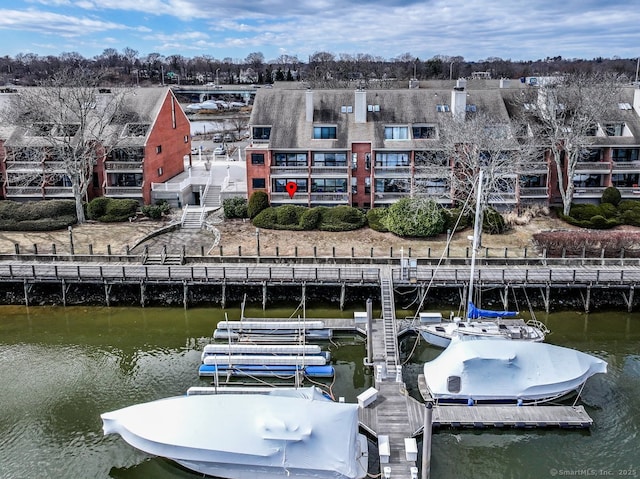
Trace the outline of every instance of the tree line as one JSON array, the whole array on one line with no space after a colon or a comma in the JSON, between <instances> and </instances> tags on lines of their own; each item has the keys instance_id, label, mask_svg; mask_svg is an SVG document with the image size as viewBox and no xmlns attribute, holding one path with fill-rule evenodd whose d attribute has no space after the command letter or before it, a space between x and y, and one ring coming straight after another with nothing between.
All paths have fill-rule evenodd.
<instances>
[{"instance_id":1,"label":"tree line","mask_svg":"<svg viewBox=\"0 0 640 479\"><path fill-rule=\"evenodd\" d=\"M302 60L295 55L281 55L268 61L262 52L252 52L243 59L224 58L219 59L207 54L188 58L180 54L166 55L155 52L143 54L129 46L120 51L110 48L89 59L76 52L65 52L58 55L43 56L32 53L21 53L13 57L6 55L0 58L0 81L5 85L35 85L61 71L80 68L100 73L105 84L115 85L194 84L216 82L228 84L251 83L263 84L275 81L303 81L337 87L342 82L377 80L407 80L414 77L420 80L469 78L475 72L487 72L493 78L514 78L563 74L610 72L630 81L636 80L637 58L618 58L568 59L560 56L524 61L516 61L494 57L476 61L469 61L460 56L436 55L425 60L407 52L390 59L364 53L352 54L318 51Z\"/></svg>"}]
</instances>

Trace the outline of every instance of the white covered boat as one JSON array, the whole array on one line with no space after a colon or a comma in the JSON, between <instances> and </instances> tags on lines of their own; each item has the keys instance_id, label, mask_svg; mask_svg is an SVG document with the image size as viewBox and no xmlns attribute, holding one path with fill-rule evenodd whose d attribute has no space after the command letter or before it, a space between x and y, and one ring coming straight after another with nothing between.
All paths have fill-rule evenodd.
<instances>
[{"instance_id":1,"label":"white covered boat","mask_svg":"<svg viewBox=\"0 0 640 479\"><path fill-rule=\"evenodd\" d=\"M135 405L101 415L105 434L117 433L132 446L150 454L170 459L191 470L204 474L233 479L279 478L283 477L360 479L366 475L368 454L366 438L358 433L358 409L356 404L338 403L329 400L314 387L282 390L275 389L268 394L237 394L181 396Z\"/></svg>"},{"instance_id":2,"label":"white covered boat","mask_svg":"<svg viewBox=\"0 0 640 479\"><path fill-rule=\"evenodd\" d=\"M472 401L487 402L544 402L564 396L577 390L595 373L606 373L607 363L603 360L588 354L572 349L544 343L490 339L481 340L455 339L438 357L424 365L424 375L428 390L434 399L439 402L468 402Z\"/></svg>"}]
</instances>

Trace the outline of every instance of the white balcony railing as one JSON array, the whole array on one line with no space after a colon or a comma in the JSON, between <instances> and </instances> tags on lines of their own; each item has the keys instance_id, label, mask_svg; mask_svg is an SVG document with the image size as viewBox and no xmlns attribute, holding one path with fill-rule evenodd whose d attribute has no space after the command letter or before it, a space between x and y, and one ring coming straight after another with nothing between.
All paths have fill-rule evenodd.
<instances>
[{"instance_id":1,"label":"white balcony railing","mask_svg":"<svg viewBox=\"0 0 640 479\"><path fill-rule=\"evenodd\" d=\"M574 191L574 198L600 198L606 187L576 187Z\"/></svg>"},{"instance_id":2,"label":"white balcony railing","mask_svg":"<svg viewBox=\"0 0 640 479\"><path fill-rule=\"evenodd\" d=\"M35 187L29 186L7 186L6 189L7 195L10 199L10 197L20 196L39 197L43 197L43 190L40 186Z\"/></svg>"},{"instance_id":3,"label":"white balcony railing","mask_svg":"<svg viewBox=\"0 0 640 479\"><path fill-rule=\"evenodd\" d=\"M577 162L575 169L576 172L600 172L605 173L609 171L611 167L611 164L606 162Z\"/></svg>"},{"instance_id":4,"label":"white balcony railing","mask_svg":"<svg viewBox=\"0 0 640 479\"><path fill-rule=\"evenodd\" d=\"M544 198L548 197L548 188L544 187L520 187L520 196L521 198L544 197Z\"/></svg>"},{"instance_id":5,"label":"white balcony railing","mask_svg":"<svg viewBox=\"0 0 640 479\"><path fill-rule=\"evenodd\" d=\"M612 165L612 169L614 173L617 171L633 171L640 172L640 162L616 162L614 161Z\"/></svg>"},{"instance_id":6,"label":"white balcony railing","mask_svg":"<svg viewBox=\"0 0 640 479\"><path fill-rule=\"evenodd\" d=\"M347 177L348 173L348 167L345 166L341 167L316 166L315 166L311 167L311 174L316 176L323 175L329 175L333 176L337 175Z\"/></svg>"},{"instance_id":7,"label":"white balcony railing","mask_svg":"<svg viewBox=\"0 0 640 479\"><path fill-rule=\"evenodd\" d=\"M311 193L310 199L312 203L330 203L334 204L337 203L344 204L348 204L349 198L348 193Z\"/></svg>"},{"instance_id":8,"label":"white balcony railing","mask_svg":"<svg viewBox=\"0 0 640 479\"><path fill-rule=\"evenodd\" d=\"M105 187L105 195L111 197L125 197L129 198L134 197L143 197L142 187Z\"/></svg>"},{"instance_id":9,"label":"white balcony railing","mask_svg":"<svg viewBox=\"0 0 640 479\"><path fill-rule=\"evenodd\" d=\"M128 162L116 161L105 161L105 169L109 170L109 172L122 171L130 172L132 171L142 172L143 168L143 164L142 161L132 161Z\"/></svg>"},{"instance_id":10,"label":"white balcony railing","mask_svg":"<svg viewBox=\"0 0 640 479\"><path fill-rule=\"evenodd\" d=\"M272 177L281 176L302 176L306 177L310 169L306 166L284 167L280 166L271 167L270 173Z\"/></svg>"}]
</instances>

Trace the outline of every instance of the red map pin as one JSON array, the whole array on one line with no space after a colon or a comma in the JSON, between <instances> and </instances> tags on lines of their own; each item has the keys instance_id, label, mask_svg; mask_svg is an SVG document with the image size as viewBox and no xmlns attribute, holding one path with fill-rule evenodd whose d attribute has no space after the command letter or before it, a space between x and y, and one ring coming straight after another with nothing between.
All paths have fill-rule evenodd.
<instances>
[{"instance_id":1,"label":"red map pin","mask_svg":"<svg viewBox=\"0 0 640 479\"><path fill-rule=\"evenodd\" d=\"M291 199L292 199L297 190L298 187L296 182L294 182L290 181L289 183L288 181L285 187Z\"/></svg>"}]
</instances>

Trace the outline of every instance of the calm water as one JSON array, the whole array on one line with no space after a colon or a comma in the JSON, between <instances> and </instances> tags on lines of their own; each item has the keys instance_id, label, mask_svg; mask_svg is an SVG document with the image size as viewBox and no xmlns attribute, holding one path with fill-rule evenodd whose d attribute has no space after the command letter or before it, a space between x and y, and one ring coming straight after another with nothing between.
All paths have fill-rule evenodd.
<instances>
[{"instance_id":1,"label":"calm water","mask_svg":"<svg viewBox=\"0 0 640 479\"><path fill-rule=\"evenodd\" d=\"M210 384L197 376L200 352L224 312L219 309L55 308L21 308L0 306L0 478L199 478L165 460L149 457L135 450L117 436L102 436L100 413L124 406L184 393L189 386ZM609 361L609 373L591 378L582 396L595 425L589 432L555 430L535 431L439 431L433 438L432 479L469 477L496 478L537 478L574 475L597 477L639 477L640 469L640 315L563 313L541 317L554 332L547 340L597 355ZM361 338L344 336L332 347L337 375L331 391L351 402L372 383L372 376L361 364L366 349ZM420 364L438 355L438 350L418 343L407 366L406 383L411 386L421 369ZM307 317L352 316L352 312L307 309ZM271 309L268 313L277 317L290 316L293 309ZM414 338L404 339L406 352L413 350ZM229 319L238 319L239 311L228 308ZM262 310L247 310L247 316L260 316Z\"/></svg>"}]
</instances>

